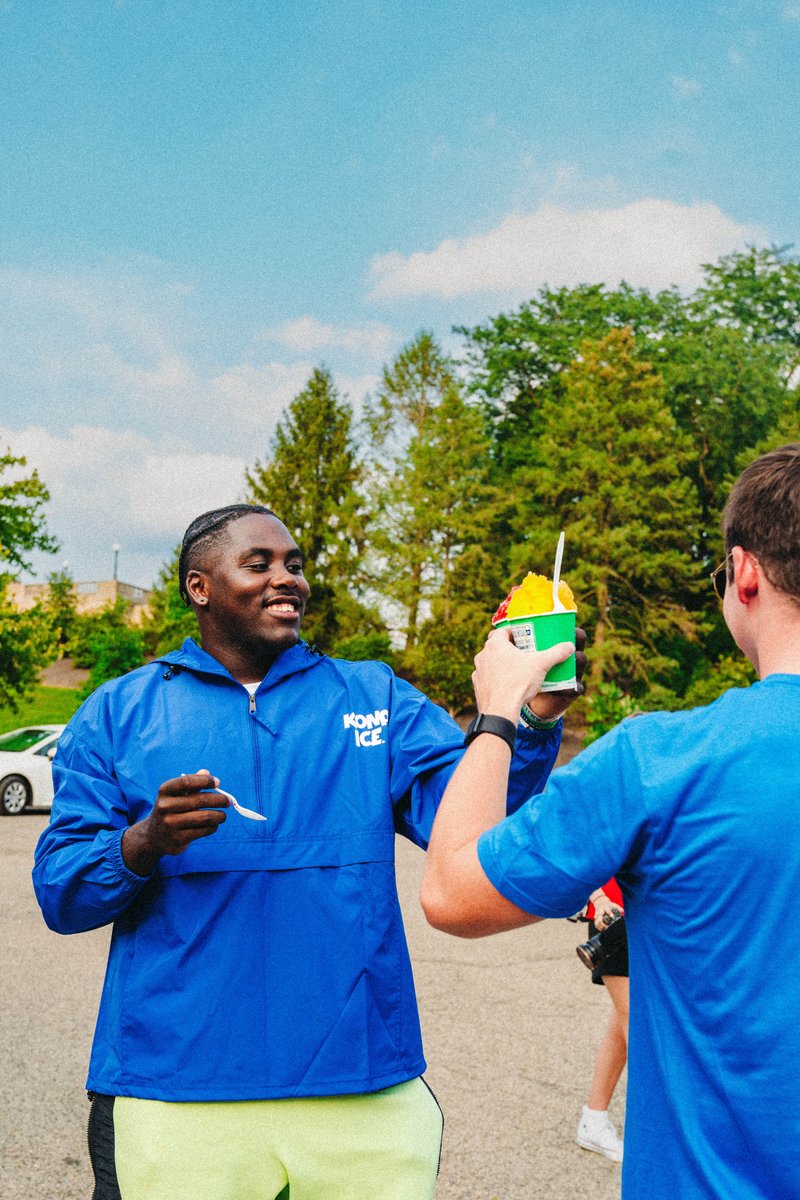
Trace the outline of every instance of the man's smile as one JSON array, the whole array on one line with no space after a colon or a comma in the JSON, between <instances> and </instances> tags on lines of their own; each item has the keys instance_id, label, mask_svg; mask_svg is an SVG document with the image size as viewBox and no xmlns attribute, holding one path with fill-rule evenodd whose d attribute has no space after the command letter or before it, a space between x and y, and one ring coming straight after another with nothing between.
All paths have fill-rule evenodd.
<instances>
[{"instance_id":1,"label":"man's smile","mask_svg":"<svg viewBox=\"0 0 800 1200\"><path fill-rule=\"evenodd\" d=\"M295 617L299 615L300 604L299 600L292 598L281 598L266 601L263 606L274 615L285 616Z\"/></svg>"}]
</instances>

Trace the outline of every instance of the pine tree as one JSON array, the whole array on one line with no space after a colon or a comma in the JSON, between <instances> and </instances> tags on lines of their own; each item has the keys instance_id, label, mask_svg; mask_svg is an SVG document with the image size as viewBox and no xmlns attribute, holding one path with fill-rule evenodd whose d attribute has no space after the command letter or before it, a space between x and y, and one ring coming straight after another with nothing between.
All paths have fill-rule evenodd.
<instances>
[{"instance_id":1,"label":"pine tree","mask_svg":"<svg viewBox=\"0 0 800 1200\"><path fill-rule=\"evenodd\" d=\"M402 351L391 367L386 369L376 403L368 411L374 458L373 482L375 523L372 540L378 584L385 595L402 611L408 665L413 665L421 625L435 603L438 621L451 626L455 616L452 582L455 563L469 546L482 543L498 510L498 492L489 482L489 441L482 412L465 399L452 366L429 333L422 333Z\"/></svg>"},{"instance_id":2,"label":"pine tree","mask_svg":"<svg viewBox=\"0 0 800 1200\"><path fill-rule=\"evenodd\" d=\"M690 439L680 432L664 398L663 381L649 363L638 360L631 331L622 330L583 345L580 356L564 373L562 397L548 399L542 406L543 432L537 443L535 460L517 474L516 490L534 496L532 517L520 505L520 544L514 549L518 574L528 569L549 572L560 528L567 530L565 573L579 600L579 621L590 633L590 682L596 685L610 678L625 688L655 680L668 681L677 666L665 649L671 637L693 638L697 623L683 602L684 595L701 584L692 551L698 535L699 513L696 491L686 472L693 452Z\"/></svg>"},{"instance_id":3,"label":"pine tree","mask_svg":"<svg viewBox=\"0 0 800 1200\"><path fill-rule=\"evenodd\" d=\"M55 652L62 655L66 652L76 624L77 608L77 599L73 577L66 567L48 574L48 591L42 606L43 614L49 626Z\"/></svg>"},{"instance_id":4,"label":"pine tree","mask_svg":"<svg viewBox=\"0 0 800 1200\"><path fill-rule=\"evenodd\" d=\"M329 651L337 640L376 628L376 619L354 599L360 575L360 558L364 543L366 516L358 488L361 476L352 430L352 406L339 396L328 371L317 367L305 388L295 397L281 419L271 443L269 457L246 473L249 499L269 506L290 530L304 554L306 574L312 588L303 634Z\"/></svg>"}]
</instances>

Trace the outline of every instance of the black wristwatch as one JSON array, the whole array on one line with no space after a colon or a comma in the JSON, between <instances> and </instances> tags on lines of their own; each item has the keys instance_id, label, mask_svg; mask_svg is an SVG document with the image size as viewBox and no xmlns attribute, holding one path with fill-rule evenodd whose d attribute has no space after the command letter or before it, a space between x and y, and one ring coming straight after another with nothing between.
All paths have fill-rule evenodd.
<instances>
[{"instance_id":1,"label":"black wristwatch","mask_svg":"<svg viewBox=\"0 0 800 1200\"><path fill-rule=\"evenodd\" d=\"M469 745L474 738L483 733L493 734L504 740L513 754L516 738L517 727L511 720L497 715L478 713L469 724L466 731L464 745Z\"/></svg>"}]
</instances>

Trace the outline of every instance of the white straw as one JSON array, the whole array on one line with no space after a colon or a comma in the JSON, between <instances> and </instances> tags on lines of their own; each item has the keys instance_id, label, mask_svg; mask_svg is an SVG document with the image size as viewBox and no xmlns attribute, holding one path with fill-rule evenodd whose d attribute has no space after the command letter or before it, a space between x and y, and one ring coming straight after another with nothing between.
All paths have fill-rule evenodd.
<instances>
[{"instance_id":1,"label":"white straw","mask_svg":"<svg viewBox=\"0 0 800 1200\"><path fill-rule=\"evenodd\" d=\"M561 601L558 592L565 538L565 532L562 530L559 537L557 546L553 578L553 611L565 611L565 607Z\"/></svg>"}]
</instances>

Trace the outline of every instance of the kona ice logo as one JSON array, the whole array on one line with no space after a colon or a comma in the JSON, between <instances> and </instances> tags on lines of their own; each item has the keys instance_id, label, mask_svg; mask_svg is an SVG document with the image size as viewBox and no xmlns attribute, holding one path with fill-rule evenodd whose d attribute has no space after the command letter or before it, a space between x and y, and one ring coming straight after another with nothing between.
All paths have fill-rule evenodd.
<instances>
[{"instance_id":1,"label":"kona ice logo","mask_svg":"<svg viewBox=\"0 0 800 1200\"><path fill-rule=\"evenodd\" d=\"M353 729L356 745L361 746L376 746L386 744L381 735L381 731L388 723L388 710L384 709L365 714L352 712L343 715L343 724L345 729Z\"/></svg>"}]
</instances>

